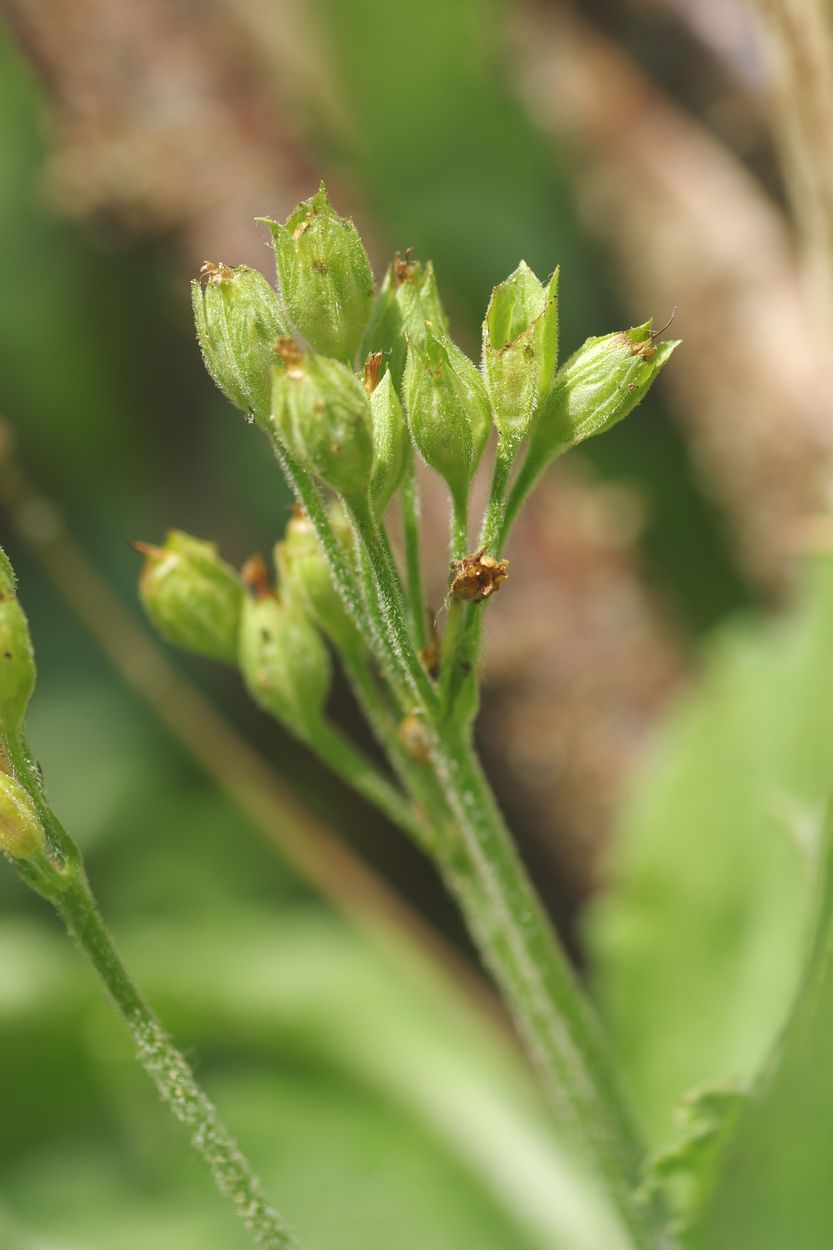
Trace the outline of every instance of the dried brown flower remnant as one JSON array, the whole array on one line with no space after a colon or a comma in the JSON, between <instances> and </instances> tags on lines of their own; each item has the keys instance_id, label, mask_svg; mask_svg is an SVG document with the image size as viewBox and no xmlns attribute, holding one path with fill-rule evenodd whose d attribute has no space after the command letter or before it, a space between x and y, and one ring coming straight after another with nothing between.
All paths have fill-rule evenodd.
<instances>
[{"instance_id":1,"label":"dried brown flower remnant","mask_svg":"<svg viewBox=\"0 0 833 1250\"><path fill-rule=\"evenodd\" d=\"M617 337L628 346L632 355L636 355L640 356L645 360L649 360L657 353L657 348L652 335L643 341L635 342L628 332L624 332Z\"/></svg>"},{"instance_id":2,"label":"dried brown flower remnant","mask_svg":"<svg viewBox=\"0 0 833 1250\"><path fill-rule=\"evenodd\" d=\"M363 383L368 396L372 395L380 380L381 369L382 365L383 353L379 351L370 354L365 363L363 373Z\"/></svg>"},{"instance_id":3,"label":"dried brown flower remnant","mask_svg":"<svg viewBox=\"0 0 833 1250\"><path fill-rule=\"evenodd\" d=\"M493 556L485 555L482 547L478 552L465 556L459 560L452 560L450 568L450 595L455 598L476 602L482 601L498 590L502 582L508 578L508 559L496 560Z\"/></svg>"},{"instance_id":4,"label":"dried brown flower remnant","mask_svg":"<svg viewBox=\"0 0 833 1250\"><path fill-rule=\"evenodd\" d=\"M234 278L234 270L221 262L217 263L209 261L205 261L201 266L199 276L201 282L219 284L224 281L231 280Z\"/></svg>"},{"instance_id":5,"label":"dried brown flower remnant","mask_svg":"<svg viewBox=\"0 0 833 1250\"><path fill-rule=\"evenodd\" d=\"M274 349L275 352L285 364L287 369L287 376L297 379L303 376L304 352L294 338L281 337L277 339Z\"/></svg>"},{"instance_id":6,"label":"dried brown flower remnant","mask_svg":"<svg viewBox=\"0 0 833 1250\"><path fill-rule=\"evenodd\" d=\"M241 570L241 579L255 600L259 601L270 596L273 592L270 583L268 571L265 561L258 553L246 560Z\"/></svg>"},{"instance_id":7,"label":"dried brown flower remnant","mask_svg":"<svg viewBox=\"0 0 833 1250\"><path fill-rule=\"evenodd\" d=\"M399 741L408 755L417 762L424 763L429 760L430 754L428 740L423 720L418 712L411 712L406 715L400 723L398 730Z\"/></svg>"},{"instance_id":8,"label":"dried brown flower remnant","mask_svg":"<svg viewBox=\"0 0 833 1250\"><path fill-rule=\"evenodd\" d=\"M396 253L393 262L393 266L395 282L397 287L408 281L412 278L414 271L414 265L411 258L415 250L413 247L408 247L403 254Z\"/></svg>"}]
</instances>

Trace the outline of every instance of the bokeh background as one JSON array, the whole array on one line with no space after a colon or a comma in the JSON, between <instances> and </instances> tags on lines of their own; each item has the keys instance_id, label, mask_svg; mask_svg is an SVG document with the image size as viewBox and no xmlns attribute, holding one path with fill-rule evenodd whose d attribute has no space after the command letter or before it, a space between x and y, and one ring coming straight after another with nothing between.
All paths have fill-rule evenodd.
<instances>
[{"instance_id":1,"label":"bokeh background","mask_svg":"<svg viewBox=\"0 0 833 1250\"><path fill-rule=\"evenodd\" d=\"M581 966L590 963L656 1145L667 1135L674 1099L700 1075L752 1065L764 1052L791 984L806 877L790 846L811 835L829 775L825 644L830 594L818 554L829 547L833 297L833 37L811 0L756 5L752 0L594 0L584 4L474 0L201 0L3 0L0 4L0 535L17 568L37 647L40 680L30 726L56 808L83 847L105 912L165 1020L186 1047L286 1213L311 1250L552 1247L572 1218L571 1245L601 1245L588 1205L565 1196L568 1172L459 926L431 871L402 840L245 701L233 676L158 650L137 612L135 539L158 540L170 525L216 540L232 562L270 548L285 522L288 497L264 444L211 386L194 343L187 284L205 259L272 269L260 214L282 218L324 178L336 207L355 216L379 275L395 249L433 258L456 338L475 356L488 292L523 256L542 276L561 263L562 346L654 316L685 341L655 392L632 419L549 474L512 542L512 579L491 611L480 742L496 787L557 924ZM6 871L0 874L0 1247L4 1250L139 1250L246 1244L131 1062L128 1043L47 910ZM441 595L445 520L429 492L425 558ZM335 714L362 733L346 692L335 692Z\"/></svg>"}]
</instances>

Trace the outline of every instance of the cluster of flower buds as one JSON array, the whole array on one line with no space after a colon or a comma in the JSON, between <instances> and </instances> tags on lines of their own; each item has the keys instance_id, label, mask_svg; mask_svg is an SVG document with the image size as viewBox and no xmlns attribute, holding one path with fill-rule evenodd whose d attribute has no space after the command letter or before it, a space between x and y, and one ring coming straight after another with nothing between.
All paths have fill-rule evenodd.
<instances>
[{"instance_id":1,"label":"cluster of flower buds","mask_svg":"<svg viewBox=\"0 0 833 1250\"><path fill-rule=\"evenodd\" d=\"M295 603L283 601L271 586L265 564L256 556L244 566L243 577L249 591L244 601L239 639L238 661L245 684L254 701L302 739L308 738L320 725L332 678L330 656L319 632L306 612Z\"/></svg>"},{"instance_id":2,"label":"cluster of flower buds","mask_svg":"<svg viewBox=\"0 0 833 1250\"><path fill-rule=\"evenodd\" d=\"M257 556L246 563L240 575L220 557L215 544L172 530L161 548L138 542L134 547L146 558L139 583L141 599L150 622L169 643L197 655L237 666L254 701L303 739L319 724L331 680L329 655L320 634L313 603L330 629L346 631L351 625L331 583L327 584L320 561L308 540L307 522L296 517L280 550L280 568L286 571L286 585L280 598L271 585L264 562Z\"/></svg>"},{"instance_id":3,"label":"cluster of flower buds","mask_svg":"<svg viewBox=\"0 0 833 1250\"><path fill-rule=\"evenodd\" d=\"M352 365L370 317L374 296L374 282L369 259L354 224L333 212L323 184L314 196L298 205L283 225L264 217L272 233L280 293L289 320L314 351Z\"/></svg>"},{"instance_id":4,"label":"cluster of flower buds","mask_svg":"<svg viewBox=\"0 0 833 1250\"><path fill-rule=\"evenodd\" d=\"M162 547L137 542L134 547L146 557L139 583L140 596L147 615L159 633L175 645L199 655L231 664L237 663L237 646L244 595L241 581L233 568L220 558L215 544L197 539L181 531L171 530Z\"/></svg>"},{"instance_id":5,"label":"cluster of flower buds","mask_svg":"<svg viewBox=\"0 0 833 1250\"><path fill-rule=\"evenodd\" d=\"M493 425L504 455L514 456L527 438L532 466L540 469L552 456L617 422L641 400L676 344L656 344L648 325L588 341L558 372L558 269L544 284L524 262L493 290L484 321L480 370L452 342L432 266L398 255L390 265L376 294L367 253L352 221L336 214L323 188L298 206L283 224L264 218L272 234L278 281L277 293L262 275L248 268L207 264L193 290L197 330L207 368L226 395L268 429L297 464L340 495L353 515L382 515L404 478L412 446L446 481L458 507L463 505ZM354 372L359 351L364 362L362 374Z\"/></svg>"},{"instance_id":6,"label":"cluster of flower buds","mask_svg":"<svg viewBox=\"0 0 833 1250\"><path fill-rule=\"evenodd\" d=\"M494 288L483 324L482 369L499 435L509 446L518 444L526 437L540 404L547 396L552 385L558 350L558 268L545 288L523 260L510 277Z\"/></svg>"},{"instance_id":7,"label":"cluster of flower buds","mask_svg":"<svg viewBox=\"0 0 833 1250\"><path fill-rule=\"evenodd\" d=\"M412 341L409 347L403 385L405 404L414 443L423 459L445 479L453 496L465 500L488 438L491 422L489 402L482 377L476 367L448 337L438 337L428 330L421 344Z\"/></svg>"},{"instance_id":8,"label":"cluster of flower buds","mask_svg":"<svg viewBox=\"0 0 833 1250\"><path fill-rule=\"evenodd\" d=\"M639 403L674 349L674 342L656 342L650 324L589 340L558 370L558 270L544 282L523 262L493 290L483 324L483 350L479 370L453 342L432 266L396 254L376 294L368 256L352 221L334 211L323 186L281 222L266 219L274 246L278 291L247 266L206 265L194 289L196 328L210 374L234 403L256 418L292 464L335 492L356 524L379 521L406 477L413 448L447 483L454 502L455 523L464 529L470 486L493 427L497 432L504 491L513 459L524 445L528 456L517 480L525 489L555 455L614 424ZM216 580L215 591L226 596L226 609L213 617L226 638L236 636L228 618L239 610L240 588L230 571ZM228 642L205 637L204 654L232 654ZM164 579L171 541L145 581ZM158 608L160 630L166 625Z\"/></svg>"},{"instance_id":9,"label":"cluster of flower buds","mask_svg":"<svg viewBox=\"0 0 833 1250\"><path fill-rule=\"evenodd\" d=\"M289 334L289 328L275 292L262 274L246 266L231 267L207 261L202 267L200 278L192 283L192 301L198 336L207 370L226 396L236 407L261 419L268 415L271 402L272 369L276 362L274 347L277 340Z\"/></svg>"},{"instance_id":10,"label":"cluster of flower buds","mask_svg":"<svg viewBox=\"0 0 833 1250\"><path fill-rule=\"evenodd\" d=\"M357 626L348 613L334 584L330 568L312 524L304 512L296 508L287 526L284 537L275 547L274 555L282 598L292 607L307 614L317 627L332 643L339 653L355 655L361 653L362 643ZM335 503L329 510L329 520L335 534L347 554L352 549L353 533L346 515Z\"/></svg>"},{"instance_id":11,"label":"cluster of flower buds","mask_svg":"<svg viewBox=\"0 0 833 1250\"><path fill-rule=\"evenodd\" d=\"M422 264L407 256L396 256L387 269L375 301L363 344L364 355L381 352L396 388L400 387L404 371L408 345L412 343L419 345L424 341L426 329L440 336L448 335L448 320L440 299L432 263Z\"/></svg>"},{"instance_id":12,"label":"cluster of flower buds","mask_svg":"<svg viewBox=\"0 0 833 1250\"><path fill-rule=\"evenodd\" d=\"M540 470L557 454L609 429L630 414L645 396L678 344L674 340L656 343L651 320L625 331L588 339L568 360L559 371L530 441L529 462Z\"/></svg>"},{"instance_id":13,"label":"cluster of flower buds","mask_svg":"<svg viewBox=\"0 0 833 1250\"><path fill-rule=\"evenodd\" d=\"M24 860L32 859L44 849L45 834L32 798L15 776L12 763L13 747L21 741L26 713L35 687L36 673L34 654L27 619L17 597L16 581L10 562L0 548L0 851L15 859Z\"/></svg>"},{"instance_id":14,"label":"cluster of flower buds","mask_svg":"<svg viewBox=\"0 0 833 1250\"><path fill-rule=\"evenodd\" d=\"M17 596L16 581L11 565L4 552L0 548L0 740L11 740L19 734L35 687L36 675L34 653L27 619Z\"/></svg>"}]
</instances>

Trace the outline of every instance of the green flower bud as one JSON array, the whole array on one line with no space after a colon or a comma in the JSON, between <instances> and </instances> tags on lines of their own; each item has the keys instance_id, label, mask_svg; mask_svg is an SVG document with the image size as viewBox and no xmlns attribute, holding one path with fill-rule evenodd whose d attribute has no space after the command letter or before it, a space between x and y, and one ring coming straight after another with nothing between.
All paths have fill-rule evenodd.
<instances>
[{"instance_id":1,"label":"green flower bud","mask_svg":"<svg viewBox=\"0 0 833 1250\"><path fill-rule=\"evenodd\" d=\"M239 664L245 684L255 702L303 739L308 737L320 724L331 681L331 665L329 653L315 625L296 604L284 604L268 586L264 564L257 558L243 571L253 593L245 597L241 618L239 641Z\"/></svg>"},{"instance_id":2,"label":"green flower bud","mask_svg":"<svg viewBox=\"0 0 833 1250\"><path fill-rule=\"evenodd\" d=\"M282 598L290 608L296 608L308 616L339 651L355 651L360 640L359 632L348 612L334 584L330 568L312 523L302 510L296 509L288 524L283 540L275 546L275 563L279 577ZM353 535L349 521L340 505L330 509L330 520L336 535L347 550L352 545Z\"/></svg>"},{"instance_id":3,"label":"green flower bud","mask_svg":"<svg viewBox=\"0 0 833 1250\"><path fill-rule=\"evenodd\" d=\"M139 582L140 597L149 619L162 637L176 646L203 656L234 664L237 660L237 643L243 595L241 583L233 568L220 558L215 544L194 538L180 531L172 530L168 534L163 548L137 543L135 548L147 558Z\"/></svg>"},{"instance_id":4,"label":"green flower bud","mask_svg":"<svg viewBox=\"0 0 833 1250\"><path fill-rule=\"evenodd\" d=\"M482 368L496 426L502 439L511 445L519 443L526 435L543 399L552 385L558 350L558 269L545 288L525 262L521 263L510 277L494 288L483 324L483 349Z\"/></svg>"},{"instance_id":5,"label":"green flower bud","mask_svg":"<svg viewBox=\"0 0 833 1250\"><path fill-rule=\"evenodd\" d=\"M384 365L390 370L396 387L400 388L405 365L408 341L423 343L427 325L436 335L445 336L448 331L448 320L441 302L431 261L423 264L411 261L406 253L404 257L396 256L389 266L376 299L362 347L363 354L382 352Z\"/></svg>"},{"instance_id":6,"label":"green flower bud","mask_svg":"<svg viewBox=\"0 0 833 1250\"><path fill-rule=\"evenodd\" d=\"M0 770L0 851L16 859L31 859L45 849L45 833L30 795L15 779Z\"/></svg>"},{"instance_id":7,"label":"green flower bud","mask_svg":"<svg viewBox=\"0 0 833 1250\"><path fill-rule=\"evenodd\" d=\"M262 274L246 266L232 268L207 261L202 267L200 279L192 283L192 300L198 337L207 371L233 405L262 419L269 414L272 366L276 363L274 347L278 338L287 336L288 330L276 293Z\"/></svg>"},{"instance_id":8,"label":"green flower bud","mask_svg":"<svg viewBox=\"0 0 833 1250\"><path fill-rule=\"evenodd\" d=\"M366 510L374 457L370 403L362 383L346 366L333 359L312 354L304 356L297 349L285 344L282 349L289 365L285 373L275 372L273 376L272 423L281 441L300 464L333 488L352 506Z\"/></svg>"},{"instance_id":9,"label":"green flower bud","mask_svg":"<svg viewBox=\"0 0 833 1250\"><path fill-rule=\"evenodd\" d=\"M454 497L465 499L492 425L488 400L480 373L468 358L447 338L438 338L428 330L422 344L410 342L403 384L403 391L412 437L423 459L445 479Z\"/></svg>"},{"instance_id":10,"label":"green flower bud","mask_svg":"<svg viewBox=\"0 0 833 1250\"><path fill-rule=\"evenodd\" d=\"M291 322L316 352L352 363L362 339L373 305L374 283L369 259L352 220L341 217L331 208L323 182L317 194L297 206L284 225L261 217L271 230L282 299Z\"/></svg>"},{"instance_id":11,"label":"green flower bud","mask_svg":"<svg viewBox=\"0 0 833 1250\"><path fill-rule=\"evenodd\" d=\"M370 494L373 510L377 516L382 516L403 479L410 457L410 440L401 405L390 374L386 372L382 380L370 393L374 462L370 485ZM369 361L381 360L380 353L370 357Z\"/></svg>"},{"instance_id":12,"label":"green flower bud","mask_svg":"<svg viewBox=\"0 0 833 1250\"><path fill-rule=\"evenodd\" d=\"M27 619L17 597L14 571L5 553L0 547L0 738L13 739L19 731L35 686L36 674L34 655Z\"/></svg>"},{"instance_id":13,"label":"green flower bud","mask_svg":"<svg viewBox=\"0 0 833 1250\"><path fill-rule=\"evenodd\" d=\"M653 322L649 321L626 331L588 339L558 372L552 391L532 432L529 460L542 464L556 453L606 431L629 414L645 396L677 345L678 341L655 342L651 330Z\"/></svg>"}]
</instances>

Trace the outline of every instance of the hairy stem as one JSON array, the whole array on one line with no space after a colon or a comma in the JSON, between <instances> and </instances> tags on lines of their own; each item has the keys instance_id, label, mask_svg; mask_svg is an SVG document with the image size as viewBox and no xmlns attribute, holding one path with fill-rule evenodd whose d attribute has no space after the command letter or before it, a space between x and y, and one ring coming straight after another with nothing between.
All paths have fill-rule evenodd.
<instances>
[{"instance_id":1,"label":"hairy stem","mask_svg":"<svg viewBox=\"0 0 833 1250\"><path fill-rule=\"evenodd\" d=\"M312 524L328 562L335 587L353 620L367 640L368 645L382 665L389 666L390 660L379 622L371 615L368 619L368 611L359 586L342 546L334 532L315 484L306 472L294 459L271 430L267 431L273 451L288 484Z\"/></svg>"},{"instance_id":2,"label":"hairy stem","mask_svg":"<svg viewBox=\"0 0 833 1250\"><path fill-rule=\"evenodd\" d=\"M461 492L457 491L451 491L451 533L450 542L451 560L461 560L467 553L468 543L468 491Z\"/></svg>"},{"instance_id":3,"label":"hairy stem","mask_svg":"<svg viewBox=\"0 0 833 1250\"><path fill-rule=\"evenodd\" d=\"M425 604L421 565L419 524L420 520L418 487L414 463L412 458L402 484L401 497L402 518L405 556L406 585L411 624L415 646L420 651L424 650L427 641L426 632L427 613Z\"/></svg>"},{"instance_id":4,"label":"hairy stem","mask_svg":"<svg viewBox=\"0 0 833 1250\"><path fill-rule=\"evenodd\" d=\"M363 563L376 589L376 597L386 624L389 662L395 666L402 681L409 690L418 707L428 712L437 708L437 693L419 659L412 643L400 606L400 592L397 572L392 563L389 550L369 512L354 511L352 515L364 557Z\"/></svg>"},{"instance_id":5,"label":"hairy stem","mask_svg":"<svg viewBox=\"0 0 833 1250\"><path fill-rule=\"evenodd\" d=\"M379 810L393 823L402 829L419 845L424 846L426 842L424 825L417 817L408 799L338 728L323 721L311 734L307 740L311 750L343 781Z\"/></svg>"},{"instance_id":6,"label":"hairy stem","mask_svg":"<svg viewBox=\"0 0 833 1250\"><path fill-rule=\"evenodd\" d=\"M265 1250L298 1250L297 1244L278 1214L269 1206L251 1166L220 1119L211 1101L198 1083L187 1061L168 1037L128 973L99 912L83 870L78 870L48 896L70 933L91 962L136 1044L137 1058L154 1083L164 1103L190 1131L192 1145L208 1165L219 1192L230 1201L257 1245Z\"/></svg>"},{"instance_id":7,"label":"hairy stem","mask_svg":"<svg viewBox=\"0 0 833 1250\"><path fill-rule=\"evenodd\" d=\"M528 451L525 459L508 495L502 514L501 524L497 530L495 540L497 552L503 549L512 526L523 504L547 467L569 449L570 443L565 443L554 448L545 458Z\"/></svg>"},{"instance_id":8,"label":"hairy stem","mask_svg":"<svg viewBox=\"0 0 833 1250\"><path fill-rule=\"evenodd\" d=\"M480 545L487 554L498 557L501 551L504 525L505 498L510 474L517 447L507 444L502 438L498 443L491 484L490 495L484 517L480 535Z\"/></svg>"},{"instance_id":9,"label":"hairy stem","mask_svg":"<svg viewBox=\"0 0 833 1250\"><path fill-rule=\"evenodd\" d=\"M450 711L459 672L460 650L463 632L469 605L464 605L460 599L450 597L445 628L443 633L439 679L439 688L441 705L446 713Z\"/></svg>"},{"instance_id":10,"label":"hairy stem","mask_svg":"<svg viewBox=\"0 0 833 1250\"><path fill-rule=\"evenodd\" d=\"M456 820L466 855L439 859L445 878L456 897L483 958L504 995L520 1033L543 1078L556 1114L595 1168L638 1247L669 1246L659 1214L639 1207L634 1198L645 1154L620 1087L618 1074L591 1006L578 983L520 861L476 757L465 736L450 726L436 733L433 765L444 796Z\"/></svg>"}]
</instances>

